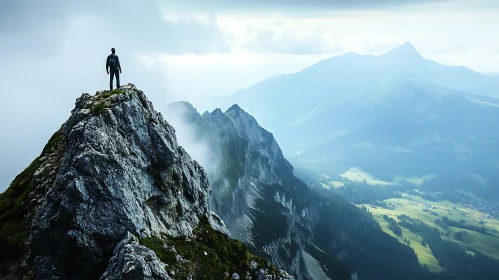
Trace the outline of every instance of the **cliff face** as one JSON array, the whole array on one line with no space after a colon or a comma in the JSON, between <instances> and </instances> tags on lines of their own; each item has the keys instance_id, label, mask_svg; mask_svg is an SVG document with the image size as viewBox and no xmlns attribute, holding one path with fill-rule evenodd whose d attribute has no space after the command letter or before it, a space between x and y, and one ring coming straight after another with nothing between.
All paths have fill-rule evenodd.
<instances>
[{"instance_id":1,"label":"cliff face","mask_svg":"<svg viewBox=\"0 0 499 280\"><path fill-rule=\"evenodd\" d=\"M217 109L210 113L206 112L201 115L188 103L179 102L169 106L166 111L179 119L167 116L174 127L183 127L189 125L194 135L192 143L206 144L220 161L217 165L219 172L208 173L213 192L210 202L213 210L222 217L230 231L231 236L246 243L252 250L272 261L275 265L292 273L299 279L357 279L389 279L421 279L423 274L416 256L410 247L403 245L382 231L369 213L351 204L331 192L325 193L320 190L311 188L294 176L293 167L284 157L272 134L259 126L255 119L235 104L225 112ZM402 266L408 269L398 271L391 268Z\"/></svg>"},{"instance_id":2,"label":"cliff face","mask_svg":"<svg viewBox=\"0 0 499 280\"><path fill-rule=\"evenodd\" d=\"M293 273L299 279L308 279L330 277L337 279L350 279L350 270L335 262L335 256L328 256L331 265L327 267L331 272L326 275L317 260L307 253L308 247L314 247L313 242L312 230L320 219L311 190L293 175L293 167L284 157L272 134L261 127L253 117L235 104L224 113L219 108L211 113L206 112L201 116L189 103L175 103L167 108L167 112L194 126L199 141L206 142L218 159L220 172L211 176L210 180L213 190L211 204L214 211L222 217L230 231L231 236L244 242L281 268ZM171 117L173 125L183 125Z\"/></svg>"},{"instance_id":3,"label":"cliff face","mask_svg":"<svg viewBox=\"0 0 499 280\"><path fill-rule=\"evenodd\" d=\"M215 189L212 199L212 203L216 212L221 214L227 222L232 236L250 242L254 239L249 230L254 222L251 218L253 216L252 210L255 206L256 200L263 185L278 184L282 183L283 173L292 173L292 166L285 160L279 147L272 134L260 127L255 119L234 104L225 114L217 109L212 114L206 113L200 117L203 129L215 135L211 140L210 144L221 159L221 166L222 174L212 182Z\"/></svg>"},{"instance_id":4,"label":"cliff face","mask_svg":"<svg viewBox=\"0 0 499 280\"><path fill-rule=\"evenodd\" d=\"M258 278L272 273L284 280L288 276L277 271L262 260L247 253L244 245L226 237L227 229L221 219L209 210L209 202L211 191L205 171L177 143L174 130L153 107L142 92L130 84L120 90L99 92L95 95L84 94L78 99L69 119L48 143L41 156L11 184L10 188L0 196L0 208L8 204L20 206L15 215L22 220L19 226L9 216L9 209L0 218L7 223L0 225L0 246L13 253L1 263L0 279L23 275L26 279L164 279L190 277L196 279L221 279L236 274L247 274ZM238 255L231 255L233 251L244 252ZM211 243L217 243L218 248L211 248ZM202 253L197 249L202 246L206 248ZM16 240L18 233L24 234Z\"/></svg>"}]
</instances>

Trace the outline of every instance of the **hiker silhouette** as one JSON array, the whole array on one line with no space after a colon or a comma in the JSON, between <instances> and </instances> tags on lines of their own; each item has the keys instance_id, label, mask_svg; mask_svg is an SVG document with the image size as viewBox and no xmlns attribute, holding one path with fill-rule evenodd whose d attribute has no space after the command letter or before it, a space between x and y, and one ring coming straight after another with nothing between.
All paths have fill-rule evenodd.
<instances>
[{"instance_id":1,"label":"hiker silhouette","mask_svg":"<svg viewBox=\"0 0 499 280\"><path fill-rule=\"evenodd\" d=\"M111 47L111 51L112 53L107 57L106 64L106 71L109 76L110 73L110 90L113 90L113 81L114 75L116 78L116 84L117 88L120 88L120 83L119 76L122 71L118 56L115 53L115 49Z\"/></svg>"}]
</instances>

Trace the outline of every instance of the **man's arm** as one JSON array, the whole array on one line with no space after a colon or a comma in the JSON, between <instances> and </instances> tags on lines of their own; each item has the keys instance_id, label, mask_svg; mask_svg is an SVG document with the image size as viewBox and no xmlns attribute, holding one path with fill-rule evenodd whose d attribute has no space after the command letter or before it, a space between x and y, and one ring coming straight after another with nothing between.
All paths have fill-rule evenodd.
<instances>
[{"instance_id":1,"label":"man's arm","mask_svg":"<svg viewBox=\"0 0 499 280\"><path fill-rule=\"evenodd\" d=\"M109 63L109 55L106 59L106 71L109 75L109 69L108 71Z\"/></svg>"},{"instance_id":2,"label":"man's arm","mask_svg":"<svg viewBox=\"0 0 499 280\"><path fill-rule=\"evenodd\" d=\"M116 55L117 65L119 69L121 74L122 69L121 71L121 66L119 61L119 57L117 56Z\"/></svg>"}]
</instances>

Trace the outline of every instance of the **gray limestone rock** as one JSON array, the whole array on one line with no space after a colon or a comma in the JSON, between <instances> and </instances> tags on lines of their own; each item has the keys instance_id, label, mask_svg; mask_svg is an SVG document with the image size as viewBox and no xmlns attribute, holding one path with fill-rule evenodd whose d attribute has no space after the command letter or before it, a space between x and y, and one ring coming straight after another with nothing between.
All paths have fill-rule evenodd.
<instances>
[{"instance_id":1,"label":"gray limestone rock","mask_svg":"<svg viewBox=\"0 0 499 280\"><path fill-rule=\"evenodd\" d=\"M209 212L208 203L211 191L204 169L186 153L177 143L174 130L153 107L142 92L129 83L118 92L99 92L94 96L84 94L76 100L76 105L64 127L65 153L53 186L48 192L43 203L38 209L33 220L29 245L28 263L33 265L37 279L97 279L106 271L106 262L113 254L119 258L110 269L119 270L120 259L132 255L134 251L142 253L129 234L141 237L164 234L190 236L203 216L207 216L215 228L227 233L224 223ZM155 273L147 258L140 254L131 258L134 262L143 266L138 273ZM122 251L114 249L125 235L126 241Z\"/></svg>"},{"instance_id":2,"label":"gray limestone rock","mask_svg":"<svg viewBox=\"0 0 499 280\"><path fill-rule=\"evenodd\" d=\"M165 269L165 264L161 262L153 251L139 244L137 237L128 232L127 232L124 239L116 246L113 257L110 260L106 271L100 279L103 280L133 280L137 279L158 280L168 280L172 279L168 275Z\"/></svg>"}]
</instances>

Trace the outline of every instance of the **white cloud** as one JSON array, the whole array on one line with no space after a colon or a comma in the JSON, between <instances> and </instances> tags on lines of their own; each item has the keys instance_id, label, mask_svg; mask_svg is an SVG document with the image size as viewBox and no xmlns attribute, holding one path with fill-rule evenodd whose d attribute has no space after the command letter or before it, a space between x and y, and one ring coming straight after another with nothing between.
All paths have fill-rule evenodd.
<instances>
[{"instance_id":1,"label":"white cloud","mask_svg":"<svg viewBox=\"0 0 499 280\"><path fill-rule=\"evenodd\" d=\"M310 0L306 1L300 0L275 0L271 1L265 0L238 1L228 0L186 0L182 1L170 0L165 0L161 3L172 8L192 11L207 10L218 12L229 12L233 13L237 12L252 13L264 11L276 13L279 12L291 13L300 15L320 12L341 10L339 11L352 10L379 10L396 7L405 6L413 7L416 6L426 6L441 2L447 2L450 0L406 0L402 1L398 0L358 0L354 1L336 0ZM464 2L467 0L454 0L454 2Z\"/></svg>"},{"instance_id":2,"label":"white cloud","mask_svg":"<svg viewBox=\"0 0 499 280\"><path fill-rule=\"evenodd\" d=\"M215 15L208 15L201 17L197 15L190 16L186 15L174 17L162 11L155 1L103 1L92 0L83 2L70 0L66 1L47 0L43 2L32 0L3 2L0 5L0 41L3 51L26 53L28 50L38 55L43 53L53 55L61 52L62 44L69 31L68 26L77 19L91 19L95 22L99 22L99 26L92 30L88 27L87 39L94 45L110 39L116 44L126 44L128 48L143 51L159 51L176 54L192 53L196 54L226 52L230 51L227 41L219 26Z\"/></svg>"},{"instance_id":3,"label":"white cloud","mask_svg":"<svg viewBox=\"0 0 499 280\"><path fill-rule=\"evenodd\" d=\"M329 36L322 31L317 29L312 31L303 33L298 30L287 27L281 21L279 24L264 28L256 27L249 25L246 30L247 35L250 39L243 43L243 47L249 50L264 53L284 53L304 55L319 54L334 54L342 50L338 40L331 36Z\"/></svg>"},{"instance_id":4,"label":"white cloud","mask_svg":"<svg viewBox=\"0 0 499 280\"><path fill-rule=\"evenodd\" d=\"M498 5L492 5L487 9L483 7L479 9L473 7L466 1L462 3L445 3L435 4L430 10L422 6L418 8L400 8L391 10L375 11L351 11L335 12L329 17L303 17L291 15L261 13L249 16L239 15L219 15L220 28L226 33L233 34L234 39L231 43L233 51L243 52L247 50L262 52L319 53L337 54L339 49L333 47L340 46L343 52L352 51L364 54L378 54L386 52L404 42L411 41L425 57L437 60L444 59L446 63L471 67L478 71L497 72L499 68L490 62L497 52L496 48L499 44L499 18L497 14L499 10ZM247 31L250 26L253 33ZM254 29L260 32L255 35Z\"/></svg>"}]
</instances>

